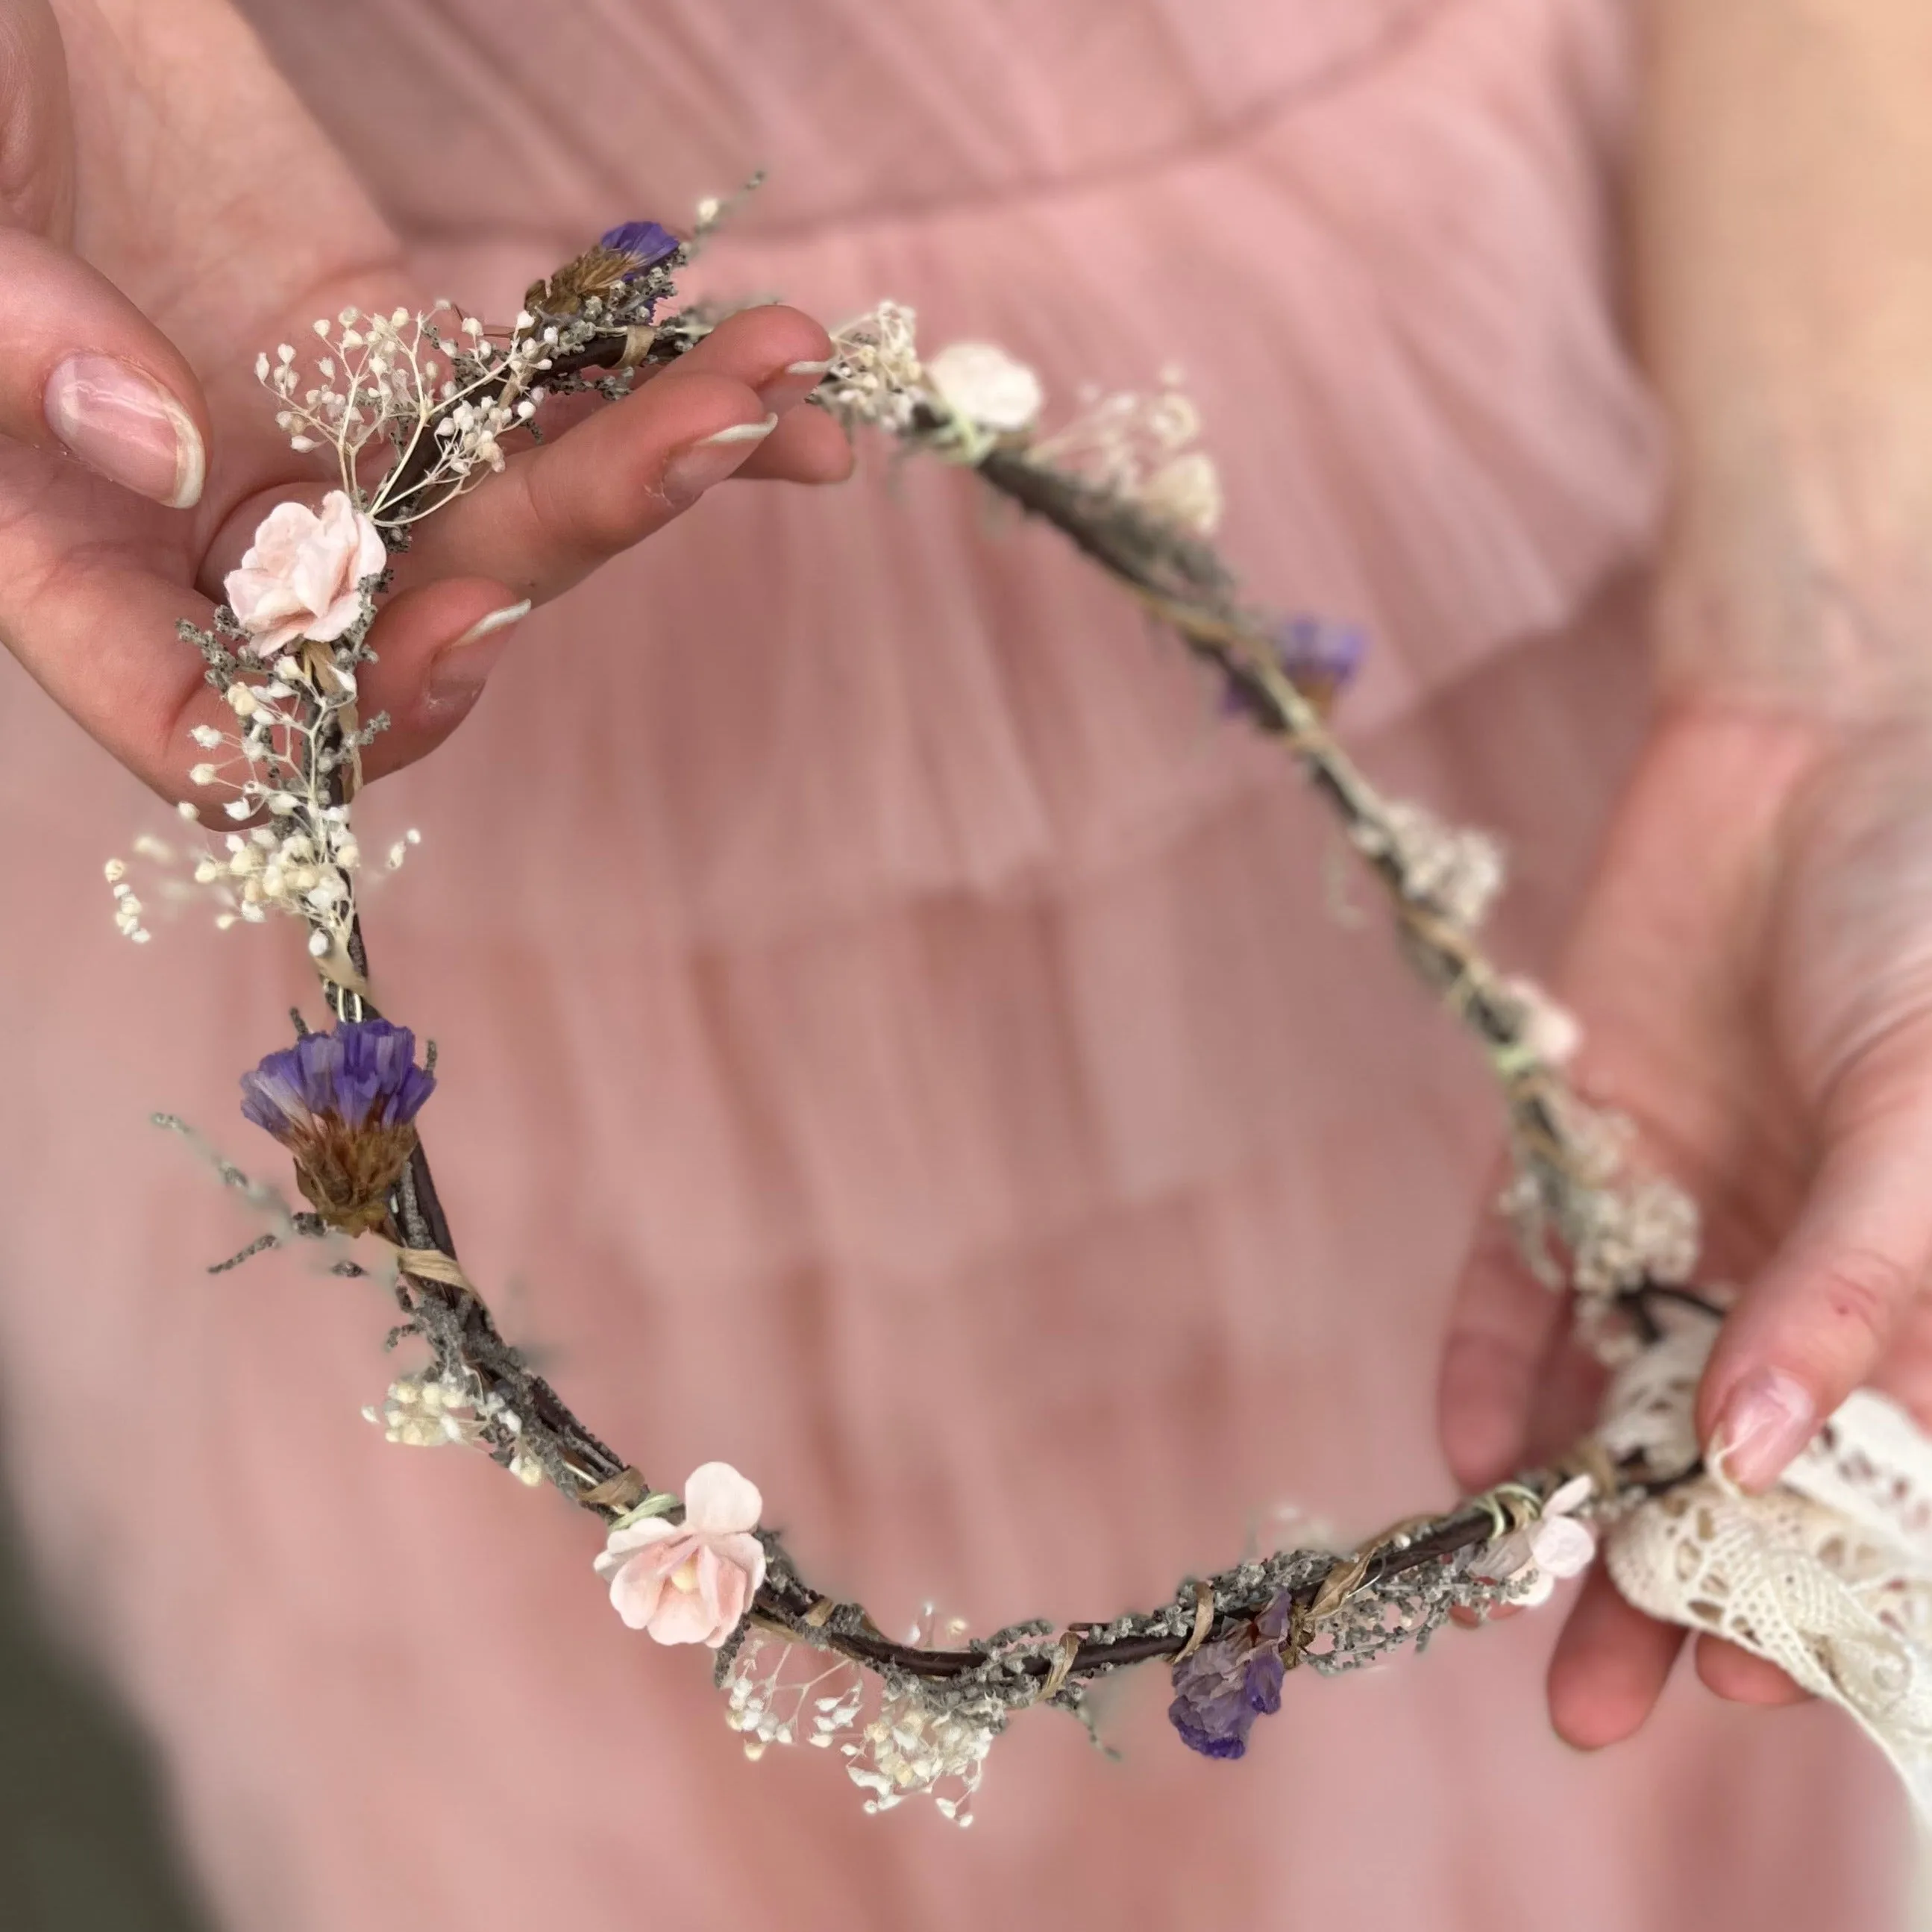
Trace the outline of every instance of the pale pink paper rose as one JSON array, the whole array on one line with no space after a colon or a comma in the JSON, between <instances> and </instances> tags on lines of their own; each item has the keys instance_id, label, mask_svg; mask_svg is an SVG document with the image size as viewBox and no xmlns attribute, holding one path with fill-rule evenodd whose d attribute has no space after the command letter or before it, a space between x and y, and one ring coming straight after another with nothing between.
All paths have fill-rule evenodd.
<instances>
[{"instance_id":1,"label":"pale pink paper rose","mask_svg":"<svg viewBox=\"0 0 1932 1932\"><path fill-rule=\"evenodd\" d=\"M346 493L337 490L325 496L320 514L296 502L279 504L261 523L240 566L224 580L228 601L257 656L267 660L301 638L327 643L338 638L355 623L363 607L358 584L383 569L387 554L375 524L357 510Z\"/></svg>"},{"instance_id":2,"label":"pale pink paper rose","mask_svg":"<svg viewBox=\"0 0 1932 1932\"><path fill-rule=\"evenodd\" d=\"M1472 1562L1471 1574L1485 1580L1504 1582L1532 1570L1526 1588L1513 1600L1527 1606L1541 1604L1552 1593L1556 1581L1581 1574L1594 1558L1596 1539L1589 1526L1577 1520L1574 1513L1589 1499L1595 1486L1591 1477L1582 1474L1562 1485L1548 1498L1538 1520L1498 1540Z\"/></svg>"},{"instance_id":3,"label":"pale pink paper rose","mask_svg":"<svg viewBox=\"0 0 1932 1932\"><path fill-rule=\"evenodd\" d=\"M684 1489L685 1521L678 1524L653 1516L610 1532L604 1552L594 1560L598 1574L610 1581L611 1603L628 1626L646 1630L660 1643L721 1646L739 1622L765 1577L765 1550L754 1534L763 1504L759 1490L727 1463L713 1461L693 1472Z\"/></svg>"}]
</instances>

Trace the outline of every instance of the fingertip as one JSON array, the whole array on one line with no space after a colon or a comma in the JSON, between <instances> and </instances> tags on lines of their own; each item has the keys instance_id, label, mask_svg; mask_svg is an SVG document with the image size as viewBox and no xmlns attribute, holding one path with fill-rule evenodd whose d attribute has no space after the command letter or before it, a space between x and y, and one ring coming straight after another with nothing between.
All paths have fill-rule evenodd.
<instances>
[{"instance_id":1,"label":"fingertip","mask_svg":"<svg viewBox=\"0 0 1932 1932\"><path fill-rule=\"evenodd\" d=\"M1695 1666L1700 1680L1714 1694L1728 1700L1763 1708L1785 1707L1812 1701L1811 1694L1797 1684L1785 1670L1724 1639L1707 1635L1699 1636L1694 1647Z\"/></svg>"},{"instance_id":2,"label":"fingertip","mask_svg":"<svg viewBox=\"0 0 1932 1932\"><path fill-rule=\"evenodd\" d=\"M1749 1370L1737 1378L1724 1396L1715 1422L1706 1434L1708 1460L1714 1470L1741 1489L1755 1495L1772 1487L1816 1432L1821 1419L1819 1400L1801 1378L1774 1366Z\"/></svg>"},{"instance_id":3,"label":"fingertip","mask_svg":"<svg viewBox=\"0 0 1932 1932\"><path fill-rule=\"evenodd\" d=\"M1445 1345L1438 1384L1438 1432L1444 1454L1456 1482L1469 1492L1487 1487L1509 1474L1518 1463L1525 1434L1529 1379L1526 1366L1513 1348L1492 1337L1478 1334L1453 1334Z\"/></svg>"},{"instance_id":4,"label":"fingertip","mask_svg":"<svg viewBox=\"0 0 1932 1932\"><path fill-rule=\"evenodd\" d=\"M1657 1705L1682 1645L1684 1632L1640 1612L1622 1598L1600 1568L1588 1576L1560 1636L1551 1660L1546 1684L1551 1721L1558 1737L1578 1750L1594 1751L1622 1742L1638 1732Z\"/></svg>"},{"instance_id":5,"label":"fingertip","mask_svg":"<svg viewBox=\"0 0 1932 1932\"><path fill-rule=\"evenodd\" d=\"M798 401L815 386L818 372L800 370L796 365L823 364L832 352L830 337L820 324L802 311L784 304L768 304L741 310L728 318L683 357L680 365L734 377L760 392L782 388L787 404Z\"/></svg>"},{"instance_id":6,"label":"fingertip","mask_svg":"<svg viewBox=\"0 0 1932 1932\"><path fill-rule=\"evenodd\" d=\"M850 440L842 428L820 410L796 410L782 418L772 436L748 459L736 473L740 477L829 485L845 482L854 471L855 460Z\"/></svg>"},{"instance_id":7,"label":"fingertip","mask_svg":"<svg viewBox=\"0 0 1932 1932\"><path fill-rule=\"evenodd\" d=\"M446 740L473 709L518 626L532 608L531 599L500 582L481 577L445 580L402 592L388 604L370 638L378 655L363 679L364 710L369 714L387 710L391 727L375 738L364 757L364 780L372 780L416 761Z\"/></svg>"},{"instance_id":8,"label":"fingertip","mask_svg":"<svg viewBox=\"0 0 1932 1932\"><path fill-rule=\"evenodd\" d=\"M1721 1330L1698 1394L1700 1435L1730 1478L1750 1491L1768 1488L1847 1396L1874 1374L1907 1311L1918 1302L1932 1260L1932 1197L1922 1183L1932 1153L1932 1102L1925 1077L1928 1046L1918 1030L1898 1030L1856 1063L1834 1089L1820 1129L1823 1150L1796 1226L1739 1300Z\"/></svg>"}]
</instances>

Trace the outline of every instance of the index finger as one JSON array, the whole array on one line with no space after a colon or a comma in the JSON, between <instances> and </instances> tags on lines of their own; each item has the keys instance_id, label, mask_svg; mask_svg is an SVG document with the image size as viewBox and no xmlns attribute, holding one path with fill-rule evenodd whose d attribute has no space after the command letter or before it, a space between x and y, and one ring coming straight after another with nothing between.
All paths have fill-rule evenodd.
<instances>
[{"instance_id":1,"label":"index finger","mask_svg":"<svg viewBox=\"0 0 1932 1932\"><path fill-rule=\"evenodd\" d=\"M739 468L815 384L831 345L823 328L798 311L775 304L736 314L664 373L538 448L518 454L506 471L422 525L410 553L410 576L488 575L540 602L559 593L602 563L664 526L707 488Z\"/></svg>"}]
</instances>

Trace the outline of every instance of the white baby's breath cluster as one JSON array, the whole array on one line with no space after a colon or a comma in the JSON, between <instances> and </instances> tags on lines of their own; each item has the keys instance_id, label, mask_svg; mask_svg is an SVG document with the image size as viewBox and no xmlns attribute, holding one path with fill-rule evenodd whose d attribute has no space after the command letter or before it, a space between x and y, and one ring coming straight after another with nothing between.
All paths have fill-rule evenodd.
<instances>
[{"instance_id":1,"label":"white baby's breath cluster","mask_svg":"<svg viewBox=\"0 0 1932 1932\"><path fill-rule=\"evenodd\" d=\"M870 1814L890 1810L910 1798L930 1796L940 1814L962 1827L971 1824L970 1803L980 1784L986 1758L1006 1720L1006 1707L997 1700L926 1701L916 1684L888 1682L873 1701L871 1682L842 1659L828 1663L823 1652L754 1628L744 1638L722 1681L727 1696L726 1724L744 1738L746 1755L755 1760L773 1743L838 1748L852 1782L867 1794L864 1808ZM908 1642L923 1647L959 1642L968 1627L956 1618L940 1621L928 1605L908 1635Z\"/></svg>"},{"instance_id":2,"label":"white baby's breath cluster","mask_svg":"<svg viewBox=\"0 0 1932 1932\"><path fill-rule=\"evenodd\" d=\"M1201 428L1199 413L1171 370L1154 394L1093 392L1074 421L1047 437L1034 434L1046 399L1037 372L995 344L972 340L956 341L922 361L917 346L916 312L903 304L887 302L834 332L832 365L816 398L849 427L874 427L952 460L975 466L1002 444L1025 448L1029 460L1056 469L1200 539L1217 529L1224 508L1219 473L1210 457L1194 446Z\"/></svg>"},{"instance_id":3,"label":"white baby's breath cluster","mask_svg":"<svg viewBox=\"0 0 1932 1932\"><path fill-rule=\"evenodd\" d=\"M340 714L352 713L357 689L352 669L311 655L279 657L269 680L231 682L225 697L238 728L228 734L211 725L196 726L191 733L199 749L225 755L198 764L189 776L198 787L231 792L222 809L232 820L261 822L224 836L220 848L203 855L194 869L195 884L212 890L221 908L217 926L260 922L273 912L298 917L310 928L310 951L318 959L345 950L355 910L354 877L363 861L347 804L331 801L326 788L341 754L332 749Z\"/></svg>"},{"instance_id":4,"label":"white baby's breath cluster","mask_svg":"<svg viewBox=\"0 0 1932 1932\"><path fill-rule=\"evenodd\" d=\"M1006 1720L1004 1707L990 1700L980 1708L950 1705L937 1708L923 1703L915 1690L903 1690L886 1695L875 1717L840 1747L849 1778L868 1795L863 1808L868 1813L883 1813L914 1797L929 1796L941 1816L964 1828L972 1822L970 1805L982 1780L986 1760Z\"/></svg>"},{"instance_id":5,"label":"white baby's breath cluster","mask_svg":"<svg viewBox=\"0 0 1932 1932\"><path fill-rule=\"evenodd\" d=\"M866 1697L867 1682L854 1666L842 1658L827 1660L824 1654L754 1629L743 1639L722 1682L727 1696L726 1726L742 1736L746 1756L757 1760L771 1744L804 1744L827 1749L852 1729Z\"/></svg>"},{"instance_id":6,"label":"white baby's breath cluster","mask_svg":"<svg viewBox=\"0 0 1932 1932\"><path fill-rule=\"evenodd\" d=\"M441 302L424 311L368 314L350 308L312 325L326 349L304 372L291 344L258 357L255 373L280 402L276 418L297 452L333 451L344 491L358 496L364 452L379 441L394 454L392 467L367 490L366 514L382 529L398 529L433 512L481 476L505 467L502 438L533 418L544 394L538 377L550 367L559 332L520 312L505 344L492 342L476 318L464 317L446 334L441 320L455 311Z\"/></svg>"},{"instance_id":7,"label":"white baby's breath cluster","mask_svg":"<svg viewBox=\"0 0 1932 1932\"><path fill-rule=\"evenodd\" d=\"M531 1487L542 1484L546 1474L541 1460L522 1444L522 1421L496 1394L486 1394L467 1378L425 1372L392 1382L382 1406L364 1407L364 1418L382 1429L388 1442L416 1447L464 1446L489 1448L507 1437L512 1444L507 1465L512 1474Z\"/></svg>"},{"instance_id":8,"label":"white baby's breath cluster","mask_svg":"<svg viewBox=\"0 0 1932 1932\"><path fill-rule=\"evenodd\" d=\"M926 392L916 336L916 313L908 305L888 301L832 332L831 366L815 394L824 406L849 428L868 425L898 436L909 430Z\"/></svg>"},{"instance_id":9,"label":"white baby's breath cluster","mask_svg":"<svg viewBox=\"0 0 1932 1932\"><path fill-rule=\"evenodd\" d=\"M1160 388L1150 393L1088 392L1080 413L1065 427L1031 445L1033 459L1079 478L1200 538L1210 536L1219 526L1224 506L1219 474L1210 455L1195 446L1202 425L1198 409L1184 391L1180 371L1164 371Z\"/></svg>"},{"instance_id":10,"label":"white baby's breath cluster","mask_svg":"<svg viewBox=\"0 0 1932 1932\"><path fill-rule=\"evenodd\" d=\"M1352 835L1354 842L1366 856L1391 861L1400 873L1404 897L1424 905L1460 934L1478 932L1505 880L1505 868L1501 848L1495 839L1481 831L1450 826L1422 805L1400 800L1384 802L1378 812L1360 822Z\"/></svg>"},{"instance_id":11,"label":"white baby's breath cluster","mask_svg":"<svg viewBox=\"0 0 1932 1932\"><path fill-rule=\"evenodd\" d=\"M218 844L188 856L148 834L136 839L134 851L164 872L163 892L172 900L188 896L178 867L214 901L218 928L262 922L274 912L298 917L310 929L310 953L320 960L345 952L355 910L355 876L364 862L347 806L329 801L322 788L337 760L323 746L336 713L352 710L356 690L352 670L332 666L319 680L313 662L284 655L265 681L234 680L224 694L237 728L228 733L208 724L195 726L190 734L198 750L211 754L190 769L190 782L204 790L230 794L221 809L232 820L260 822L224 835ZM128 862L116 857L104 868L116 901L116 926L138 944L151 936L140 922L143 908L128 883ZM420 836L412 829L390 848L387 863L394 870ZM178 809L184 820L198 820L200 809L185 801ZM292 737L306 743L306 757L290 744Z\"/></svg>"},{"instance_id":12,"label":"white baby's breath cluster","mask_svg":"<svg viewBox=\"0 0 1932 1932\"><path fill-rule=\"evenodd\" d=\"M1513 1132L1514 1172L1497 1202L1526 1264L1546 1286L1577 1291L1584 1339L1607 1358L1626 1354L1628 1335L1602 1325L1595 1316L1616 1295L1649 1283L1677 1286L1690 1280L1701 1249L1701 1223L1696 1204L1684 1190L1665 1177L1633 1169L1628 1152L1634 1128L1626 1116L1588 1104L1565 1088L1545 1085L1535 1094L1541 1128L1534 1137Z\"/></svg>"},{"instance_id":13,"label":"white baby's breath cluster","mask_svg":"<svg viewBox=\"0 0 1932 1932\"><path fill-rule=\"evenodd\" d=\"M142 922L146 908L128 880L129 866L127 861L118 856L106 860L103 870L114 901L116 930L136 944L148 943L152 935ZM152 835L142 834L132 842L135 855L164 868L172 866L178 857L173 848ZM178 880L170 878L163 871L161 890L165 896L176 896L182 890Z\"/></svg>"}]
</instances>

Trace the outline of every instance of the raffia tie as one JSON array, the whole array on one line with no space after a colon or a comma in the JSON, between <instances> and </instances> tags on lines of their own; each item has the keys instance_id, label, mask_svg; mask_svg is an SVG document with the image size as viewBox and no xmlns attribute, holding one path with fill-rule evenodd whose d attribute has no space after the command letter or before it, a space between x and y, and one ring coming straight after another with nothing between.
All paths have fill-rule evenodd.
<instances>
[{"instance_id":1,"label":"raffia tie","mask_svg":"<svg viewBox=\"0 0 1932 1932\"><path fill-rule=\"evenodd\" d=\"M1054 1696L1066 1682L1083 1638L1082 1632L1070 1628L1063 1633L1057 1644L1054 1658L1034 1702L1046 1702Z\"/></svg>"},{"instance_id":2,"label":"raffia tie","mask_svg":"<svg viewBox=\"0 0 1932 1932\"><path fill-rule=\"evenodd\" d=\"M1204 1643L1212 1628L1215 1615L1215 1599L1212 1585L1198 1579L1195 1583L1196 1612L1192 1628L1184 1646L1176 1654L1174 1661L1177 1665L1193 1655Z\"/></svg>"},{"instance_id":3,"label":"raffia tie","mask_svg":"<svg viewBox=\"0 0 1932 1932\"><path fill-rule=\"evenodd\" d=\"M634 1466L628 1466L619 1473L585 1490L579 1499L587 1506L609 1508L622 1513L640 1502L649 1491L648 1482Z\"/></svg>"},{"instance_id":4,"label":"raffia tie","mask_svg":"<svg viewBox=\"0 0 1932 1932\"><path fill-rule=\"evenodd\" d=\"M1306 1614L1309 1623L1318 1623L1335 1613L1360 1588L1375 1558L1389 1549L1406 1547L1416 1531L1432 1526L1438 1519L1426 1515L1405 1518L1361 1546L1352 1556L1339 1562L1327 1575Z\"/></svg>"},{"instance_id":5,"label":"raffia tie","mask_svg":"<svg viewBox=\"0 0 1932 1932\"><path fill-rule=\"evenodd\" d=\"M405 1246L373 1233L368 1238L392 1257L400 1272L422 1280L431 1281L472 1294L477 1292L456 1259L438 1250Z\"/></svg>"},{"instance_id":6,"label":"raffia tie","mask_svg":"<svg viewBox=\"0 0 1932 1932\"><path fill-rule=\"evenodd\" d=\"M650 326L632 326L626 329L623 350L615 367L620 370L635 368L644 361L656 338L658 330Z\"/></svg>"},{"instance_id":7,"label":"raffia tie","mask_svg":"<svg viewBox=\"0 0 1932 1932\"><path fill-rule=\"evenodd\" d=\"M1625 1480L1614 1460L1600 1439L1593 1435L1583 1437L1568 1450L1557 1464L1557 1474L1565 1480L1576 1475L1588 1475L1594 1486L1594 1500L1606 1502L1615 1498Z\"/></svg>"}]
</instances>

